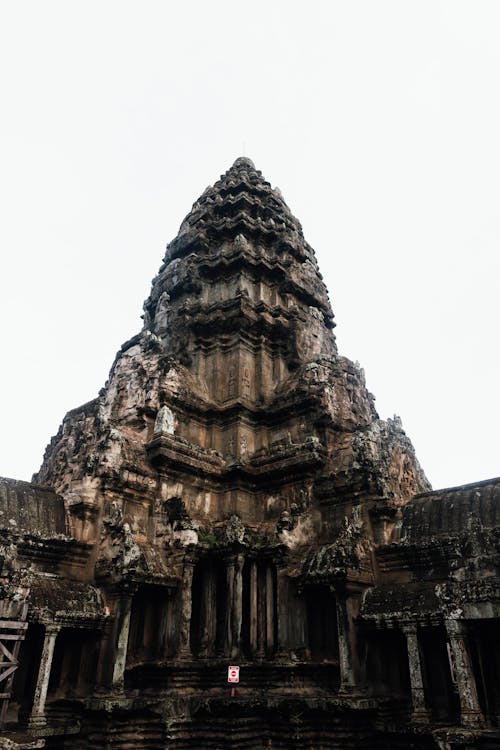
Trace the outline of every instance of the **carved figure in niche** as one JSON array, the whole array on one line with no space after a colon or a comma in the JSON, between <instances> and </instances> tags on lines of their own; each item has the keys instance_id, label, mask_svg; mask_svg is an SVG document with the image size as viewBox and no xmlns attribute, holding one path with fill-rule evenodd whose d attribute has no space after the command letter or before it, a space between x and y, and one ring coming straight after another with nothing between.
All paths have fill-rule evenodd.
<instances>
[{"instance_id":1,"label":"carved figure in niche","mask_svg":"<svg viewBox=\"0 0 500 750\"><path fill-rule=\"evenodd\" d=\"M248 447L247 440L246 436L242 436L241 440L240 441L240 453L241 457L246 455L248 451Z\"/></svg>"},{"instance_id":2,"label":"carved figure in niche","mask_svg":"<svg viewBox=\"0 0 500 750\"><path fill-rule=\"evenodd\" d=\"M123 521L123 514L122 510L117 501L113 500L108 509L108 518L106 519L108 523L114 525L118 526L122 525Z\"/></svg>"},{"instance_id":3,"label":"carved figure in niche","mask_svg":"<svg viewBox=\"0 0 500 750\"><path fill-rule=\"evenodd\" d=\"M157 332L165 332L168 326L169 308L170 296L165 290L161 295L159 299L156 307L155 316L155 324Z\"/></svg>"},{"instance_id":4,"label":"carved figure in niche","mask_svg":"<svg viewBox=\"0 0 500 750\"><path fill-rule=\"evenodd\" d=\"M164 405L160 409L157 414L154 427L154 435L157 436L164 434L173 434L174 432L175 423L174 414L168 406Z\"/></svg>"},{"instance_id":5,"label":"carved figure in niche","mask_svg":"<svg viewBox=\"0 0 500 750\"><path fill-rule=\"evenodd\" d=\"M170 545L183 546L187 546L190 544L197 544L198 540L197 526L190 518L185 507L184 503L181 498L175 497L163 502L162 520L165 527L165 532L164 545L167 549Z\"/></svg>"},{"instance_id":6,"label":"carved figure in niche","mask_svg":"<svg viewBox=\"0 0 500 750\"><path fill-rule=\"evenodd\" d=\"M145 403L150 403L154 398L155 393L154 391L154 387L155 383L154 379L151 379L147 381L145 389Z\"/></svg>"},{"instance_id":7,"label":"carved figure in niche","mask_svg":"<svg viewBox=\"0 0 500 750\"><path fill-rule=\"evenodd\" d=\"M229 368L228 381L228 386L227 395L229 399L235 396L236 384L236 380L235 371L233 367Z\"/></svg>"},{"instance_id":8,"label":"carved figure in niche","mask_svg":"<svg viewBox=\"0 0 500 750\"><path fill-rule=\"evenodd\" d=\"M151 316L147 305L147 301L145 301L143 305L143 310L144 312L142 316L141 316L144 322L144 328L148 331L151 327Z\"/></svg>"},{"instance_id":9,"label":"carved figure in niche","mask_svg":"<svg viewBox=\"0 0 500 750\"><path fill-rule=\"evenodd\" d=\"M303 512L309 505L309 492L302 488L299 492L299 499L298 504L299 512Z\"/></svg>"},{"instance_id":10,"label":"carved figure in niche","mask_svg":"<svg viewBox=\"0 0 500 750\"><path fill-rule=\"evenodd\" d=\"M400 509L398 509L395 519L395 522L389 539L389 543L394 541L397 542L401 540L401 534L403 522L403 518L402 513Z\"/></svg>"},{"instance_id":11,"label":"carved figure in niche","mask_svg":"<svg viewBox=\"0 0 500 750\"><path fill-rule=\"evenodd\" d=\"M240 233L235 237L234 241L234 245L239 249L243 251L247 249L249 247L249 243L245 236L244 235Z\"/></svg>"},{"instance_id":12,"label":"carved figure in niche","mask_svg":"<svg viewBox=\"0 0 500 750\"><path fill-rule=\"evenodd\" d=\"M226 454L229 456L234 456L234 440L232 436L226 443L225 450Z\"/></svg>"},{"instance_id":13,"label":"carved figure in niche","mask_svg":"<svg viewBox=\"0 0 500 750\"><path fill-rule=\"evenodd\" d=\"M242 379L242 396L247 399L250 395L250 377L248 368L244 368Z\"/></svg>"},{"instance_id":14,"label":"carved figure in niche","mask_svg":"<svg viewBox=\"0 0 500 750\"><path fill-rule=\"evenodd\" d=\"M322 323L324 322L324 316L322 312L317 308L313 306L309 306L309 311L312 317L316 319L318 321Z\"/></svg>"},{"instance_id":15,"label":"carved figure in niche","mask_svg":"<svg viewBox=\"0 0 500 750\"><path fill-rule=\"evenodd\" d=\"M295 524L290 514L287 510L283 510L280 515L280 517L277 523L277 532L278 534L285 530L289 531L292 530Z\"/></svg>"},{"instance_id":16,"label":"carved figure in niche","mask_svg":"<svg viewBox=\"0 0 500 750\"><path fill-rule=\"evenodd\" d=\"M242 543L244 538L245 532L245 528L244 524L237 514L231 516L227 523L224 534L227 542L231 544L234 543Z\"/></svg>"}]
</instances>

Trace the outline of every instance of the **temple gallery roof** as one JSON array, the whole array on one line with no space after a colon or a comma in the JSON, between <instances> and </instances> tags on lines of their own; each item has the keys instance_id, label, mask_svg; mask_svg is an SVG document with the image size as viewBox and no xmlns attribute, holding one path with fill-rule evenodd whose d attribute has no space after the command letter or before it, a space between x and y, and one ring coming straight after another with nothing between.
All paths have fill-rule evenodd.
<instances>
[{"instance_id":1,"label":"temple gallery roof","mask_svg":"<svg viewBox=\"0 0 500 750\"><path fill-rule=\"evenodd\" d=\"M0 477L0 528L4 527L14 531L29 533L35 533L48 536L66 533L66 525L63 499L48 487L23 481Z\"/></svg>"},{"instance_id":2,"label":"temple gallery roof","mask_svg":"<svg viewBox=\"0 0 500 750\"><path fill-rule=\"evenodd\" d=\"M404 509L403 529L408 542L417 542L432 536L448 536L468 531L475 527L494 528L500 526L500 477L469 484L418 494Z\"/></svg>"}]
</instances>

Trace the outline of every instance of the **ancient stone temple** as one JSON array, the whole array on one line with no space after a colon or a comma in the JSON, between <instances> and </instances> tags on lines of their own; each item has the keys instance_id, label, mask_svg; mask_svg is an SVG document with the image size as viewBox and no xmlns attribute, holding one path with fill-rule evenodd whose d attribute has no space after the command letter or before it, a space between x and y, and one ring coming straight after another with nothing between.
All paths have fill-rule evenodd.
<instances>
[{"instance_id":1,"label":"ancient stone temple","mask_svg":"<svg viewBox=\"0 0 500 750\"><path fill-rule=\"evenodd\" d=\"M240 158L194 205L169 248L144 307L144 329L122 346L98 397L67 414L32 483L0 480L0 747L85 750L380 749L450 750L500 748L500 479L432 492L399 419L380 421L360 368L337 353L332 309L313 251L284 201L248 159ZM228 665L240 665L240 683L232 694L226 681Z\"/></svg>"}]
</instances>

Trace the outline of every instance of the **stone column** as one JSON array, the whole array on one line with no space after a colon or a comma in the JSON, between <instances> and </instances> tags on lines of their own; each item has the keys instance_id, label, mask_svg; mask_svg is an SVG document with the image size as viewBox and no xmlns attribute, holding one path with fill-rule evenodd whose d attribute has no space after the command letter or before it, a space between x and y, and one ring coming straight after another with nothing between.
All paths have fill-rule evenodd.
<instances>
[{"instance_id":1,"label":"stone column","mask_svg":"<svg viewBox=\"0 0 500 750\"><path fill-rule=\"evenodd\" d=\"M232 651L231 655L234 656L241 654L241 638L243 614L243 570L245 559L243 555L238 555L235 566L234 589L233 603L232 624Z\"/></svg>"},{"instance_id":2,"label":"stone column","mask_svg":"<svg viewBox=\"0 0 500 750\"><path fill-rule=\"evenodd\" d=\"M296 583L293 586L293 591L290 595L289 605L293 614L288 618L290 656L294 661L298 660L309 659L310 655L308 645L308 622L306 602L304 596L303 591L298 591Z\"/></svg>"},{"instance_id":3,"label":"stone column","mask_svg":"<svg viewBox=\"0 0 500 750\"><path fill-rule=\"evenodd\" d=\"M30 713L27 719L27 726L30 728L36 728L46 725L45 709L45 705L47 694L56 639L60 629L60 625L52 624L45 624L45 630L41 656L37 676L33 701Z\"/></svg>"},{"instance_id":4,"label":"stone column","mask_svg":"<svg viewBox=\"0 0 500 750\"><path fill-rule=\"evenodd\" d=\"M175 616L175 595L176 591L174 588L168 587L165 593L166 598L164 605L164 620L162 624L162 654L161 652L162 657L166 659L170 658L173 652L173 646L177 624Z\"/></svg>"},{"instance_id":5,"label":"stone column","mask_svg":"<svg viewBox=\"0 0 500 750\"><path fill-rule=\"evenodd\" d=\"M242 606L243 583L242 576L244 561L244 556L230 557L227 563L227 599L225 627L225 646L224 650L226 655L232 657L239 655L241 648Z\"/></svg>"},{"instance_id":6,"label":"stone column","mask_svg":"<svg viewBox=\"0 0 500 750\"><path fill-rule=\"evenodd\" d=\"M272 563L268 563L266 569L266 579L265 583L266 593L266 605L265 609L266 621L266 649L268 656L273 655L275 643L274 632L274 614L275 610L274 603L274 580Z\"/></svg>"},{"instance_id":7,"label":"stone column","mask_svg":"<svg viewBox=\"0 0 500 750\"><path fill-rule=\"evenodd\" d=\"M225 618L225 632L224 655L231 656L233 648L233 614L234 604L235 572L236 564L234 558L229 558L226 563L226 593L227 591Z\"/></svg>"},{"instance_id":8,"label":"stone column","mask_svg":"<svg viewBox=\"0 0 500 750\"><path fill-rule=\"evenodd\" d=\"M266 649L266 586L265 569L262 564L256 563L257 571L257 649L256 656L260 659L264 658Z\"/></svg>"},{"instance_id":9,"label":"stone column","mask_svg":"<svg viewBox=\"0 0 500 750\"><path fill-rule=\"evenodd\" d=\"M216 629L216 590L215 571L212 564L208 563L205 569L203 579L204 584L202 594L202 604L201 611L202 621L201 626L200 655L205 657L213 655L213 650L215 641Z\"/></svg>"},{"instance_id":10,"label":"stone column","mask_svg":"<svg viewBox=\"0 0 500 750\"><path fill-rule=\"evenodd\" d=\"M353 661L353 655L350 618L349 617L347 607L347 598L345 594L335 594L336 602L339 655L340 679L340 693L351 693L355 688L355 681Z\"/></svg>"},{"instance_id":11,"label":"stone column","mask_svg":"<svg viewBox=\"0 0 500 750\"><path fill-rule=\"evenodd\" d=\"M288 578L283 571L278 569L277 572L277 589L276 593L277 603L277 652L280 657L284 658L289 656L290 647L288 621L288 613L290 605L289 598L289 582Z\"/></svg>"},{"instance_id":12,"label":"stone column","mask_svg":"<svg viewBox=\"0 0 500 750\"><path fill-rule=\"evenodd\" d=\"M250 648L253 655L257 652L258 642L258 629L257 625L258 621L258 587L257 564L256 560L252 560L250 564L250 626L249 631Z\"/></svg>"},{"instance_id":13,"label":"stone column","mask_svg":"<svg viewBox=\"0 0 500 750\"><path fill-rule=\"evenodd\" d=\"M115 614L115 622L113 630L114 634L114 643L112 640L112 646L114 646L112 677L111 682L113 688L123 690L128 643L133 595L133 591L128 591L121 594L117 602Z\"/></svg>"},{"instance_id":14,"label":"stone column","mask_svg":"<svg viewBox=\"0 0 500 750\"><path fill-rule=\"evenodd\" d=\"M126 589L115 588L106 590L105 594L107 614L109 618L105 625L102 635L101 640L97 673L97 684L108 687L114 686L119 688L123 686L123 677L127 652L131 608L134 589L130 587Z\"/></svg>"},{"instance_id":15,"label":"stone column","mask_svg":"<svg viewBox=\"0 0 500 750\"><path fill-rule=\"evenodd\" d=\"M482 722L483 718L479 702L470 654L467 644L467 629L464 621L448 620L445 623L450 645L453 674L457 685L461 710L461 721L464 726L476 725Z\"/></svg>"},{"instance_id":16,"label":"stone column","mask_svg":"<svg viewBox=\"0 0 500 750\"><path fill-rule=\"evenodd\" d=\"M191 657L190 640L190 629L192 610L192 584L195 561L191 560L185 560L184 565L182 581L180 592L181 597L179 641L178 656L181 658L187 658Z\"/></svg>"},{"instance_id":17,"label":"stone column","mask_svg":"<svg viewBox=\"0 0 500 750\"><path fill-rule=\"evenodd\" d=\"M422 667L416 624L410 623L402 624L401 628L406 637L412 702L412 720L415 722L428 722L429 714L425 701Z\"/></svg>"}]
</instances>

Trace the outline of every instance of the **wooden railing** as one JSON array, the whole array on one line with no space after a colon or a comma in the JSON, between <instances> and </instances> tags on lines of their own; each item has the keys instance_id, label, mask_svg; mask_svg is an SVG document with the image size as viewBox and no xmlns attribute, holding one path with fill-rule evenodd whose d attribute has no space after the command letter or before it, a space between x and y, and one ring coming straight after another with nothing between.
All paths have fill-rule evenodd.
<instances>
[{"instance_id":1,"label":"wooden railing","mask_svg":"<svg viewBox=\"0 0 500 750\"><path fill-rule=\"evenodd\" d=\"M28 605L23 602L16 602L9 599L0 600L0 727L4 723L10 698L12 693L12 686L15 672L19 665L18 658L21 641L25 639L25 634L28 624L26 620Z\"/></svg>"}]
</instances>

